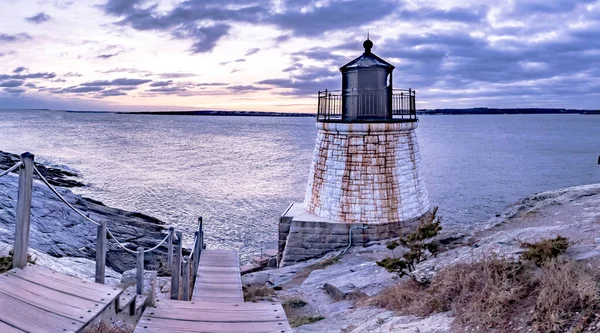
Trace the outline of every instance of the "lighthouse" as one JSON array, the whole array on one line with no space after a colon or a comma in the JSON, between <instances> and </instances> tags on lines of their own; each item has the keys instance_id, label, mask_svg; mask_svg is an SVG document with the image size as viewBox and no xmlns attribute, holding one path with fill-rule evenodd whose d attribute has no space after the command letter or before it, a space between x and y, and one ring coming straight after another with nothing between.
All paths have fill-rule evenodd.
<instances>
[{"instance_id":1,"label":"lighthouse","mask_svg":"<svg viewBox=\"0 0 600 333\"><path fill-rule=\"evenodd\" d=\"M394 89L392 76L395 67L371 52L374 44L368 39L363 43L364 53L340 68L342 79L342 90L325 90L318 93L316 126L318 130L304 202L291 204L279 219L279 265L283 266L318 256L350 245L391 238L413 231L431 208L421 168L419 148L415 131L418 124L416 113L416 92L411 89Z\"/></svg>"}]
</instances>

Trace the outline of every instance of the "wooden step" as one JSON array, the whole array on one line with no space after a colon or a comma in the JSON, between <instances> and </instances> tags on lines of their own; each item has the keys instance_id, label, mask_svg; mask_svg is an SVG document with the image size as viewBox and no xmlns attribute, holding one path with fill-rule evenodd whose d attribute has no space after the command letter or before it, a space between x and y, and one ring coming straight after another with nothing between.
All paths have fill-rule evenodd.
<instances>
[{"instance_id":1,"label":"wooden step","mask_svg":"<svg viewBox=\"0 0 600 333\"><path fill-rule=\"evenodd\" d=\"M281 304L275 303L225 303L203 302L185 302L168 300L153 308L147 308L134 333L159 332L171 332L175 333L184 332L188 333L201 332L229 332L233 333L242 332L254 333L271 332L292 332Z\"/></svg>"},{"instance_id":2,"label":"wooden step","mask_svg":"<svg viewBox=\"0 0 600 333\"><path fill-rule=\"evenodd\" d=\"M145 295L138 295L136 300L135 307L135 313L141 313L146 307L147 296Z\"/></svg>"},{"instance_id":3,"label":"wooden step","mask_svg":"<svg viewBox=\"0 0 600 333\"><path fill-rule=\"evenodd\" d=\"M115 300L121 295L121 289L86 281L51 271L31 264L24 269L14 269L0 275L0 332L32 332L36 333L73 332L78 332L100 314L115 305Z\"/></svg>"},{"instance_id":4,"label":"wooden step","mask_svg":"<svg viewBox=\"0 0 600 333\"><path fill-rule=\"evenodd\" d=\"M118 305L118 312L122 312L126 310L127 310L130 315L133 315L135 312L136 296L135 287L129 287L120 295Z\"/></svg>"}]
</instances>

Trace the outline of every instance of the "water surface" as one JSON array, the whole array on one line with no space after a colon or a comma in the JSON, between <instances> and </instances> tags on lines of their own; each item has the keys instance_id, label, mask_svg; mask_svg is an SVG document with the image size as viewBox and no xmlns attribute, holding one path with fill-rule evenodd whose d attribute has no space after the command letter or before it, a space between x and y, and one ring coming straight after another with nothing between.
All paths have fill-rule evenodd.
<instances>
[{"instance_id":1,"label":"water surface","mask_svg":"<svg viewBox=\"0 0 600 333\"><path fill-rule=\"evenodd\" d=\"M303 199L316 132L314 118L239 117L233 116L168 116L72 113L52 111L0 111L0 150L18 153L32 151L37 159L76 170L89 186L74 191L115 207L147 213L192 234L198 216L204 216L208 247L238 249L245 258L261 249L276 248L278 218L289 203ZM422 116L417 130L426 182L432 203L439 206L447 224L470 225L484 221L521 197L540 191L576 185L600 182L600 167L596 164L600 151L600 115L466 115L462 116Z\"/></svg>"}]
</instances>

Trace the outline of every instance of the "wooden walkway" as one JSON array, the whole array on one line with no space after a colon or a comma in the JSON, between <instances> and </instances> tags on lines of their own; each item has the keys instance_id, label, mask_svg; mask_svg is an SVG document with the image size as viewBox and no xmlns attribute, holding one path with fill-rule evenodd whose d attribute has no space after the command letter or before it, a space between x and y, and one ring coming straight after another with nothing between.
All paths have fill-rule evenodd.
<instances>
[{"instance_id":1,"label":"wooden walkway","mask_svg":"<svg viewBox=\"0 0 600 333\"><path fill-rule=\"evenodd\" d=\"M194 333L198 332L241 333L292 332L281 304L271 302L263 303L252 303L243 301L243 296L237 251L229 251L203 250L201 257L196 282L191 302L175 301L171 300L162 302L154 308L147 308L139 322L134 333Z\"/></svg>"},{"instance_id":2,"label":"wooden walkway","mask_svg":"<svg viewBox=\"0 0 600 333\"><path fill-rule=\"evenodd\" d=\"M0 332L4 333L21 332L49 333L64 332L79 332L90 322L106 310L116 305L115 300L123 293L121 289L85 281L48 270L43 268L31 265L23 269L16 268L0 275Z\"/></svg>"},{"instance_id":3,"label":"wooden walkway","mask_svg":"<svg viewBox=\"0 0 600 333\"><path fill-rule=\"evenodd\" d=\"M244 302L241 279L238 255L236 251L205 250L200 257L199 269L196 279L191 301L213 302L220 303L239 303Z\"/></svg>"}]
</instances>

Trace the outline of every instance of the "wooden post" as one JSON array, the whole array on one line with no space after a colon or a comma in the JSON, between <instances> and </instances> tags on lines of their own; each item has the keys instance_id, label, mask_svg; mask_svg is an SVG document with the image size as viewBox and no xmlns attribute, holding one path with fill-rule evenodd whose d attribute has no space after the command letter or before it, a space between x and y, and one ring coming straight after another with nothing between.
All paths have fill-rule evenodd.
<instances>
[{"instance_id":1,"label":"wooden post","mask_svg":"<svg viewBox=\"0 0 600 333\"><path fill-rule=\"evenodd\" d=\"M150 289L146 302L146 306L148 306L150 307L155 305L156 295L156 279L152 279L150 283Z\"/></svg>"},{"instance_id":2,"label":"wooden post","mask_svg":"<svg viewBox=\"0 0 600 333\"><path fill-rule=\"evenodd\" d=\"M195 234L194 253L194 255L192 259L192 272L191 272L194 283L195 282L195 278L198 273L199 260L201 255L201 242L200 235L199 231L196 231Z\"/></svg>"},{"instance_id":3,"label":"wooden post","mask_svg":"<svg viewBox=\"0 0 600 333\"><path fill-rule=\"evenodd\" d=\"M174 227L170 227L169 230L169 236L167 241L168 247L168 267L169 271L172 271L173 263L173 244L175 231L174 233Z\"/></svg>"},{"instance_id":4,"label":"wooden post","mask_svg":"<svg viewBox=\"0 0 600 333\"><path fill-rule=\"evenodd\" d=\"M171 299L178 300L179 298L180 283L181 271L182 249L182 232L178 231L177 230L176 235L177 241L175 251L173 268L171 274Z\"/></svg>"},{"instance_id":5,"label":"wooden post","mask_svg":"<svg viewBox=\"0 0 600 333\"><path fill-rule=\"evenodd\" d=\"M190 258L189 256L185 256L183 264L183 300L185 301L189 301L190 274L189 270L190 266Z\"/></svg>"},{"instance_id":6,"label":"wooden post","mask_svg":"<svg viewBox=\"0 0 600 333\"><path fill-rule=\"evenodd\" d=\"M99 221L100 225L97 228L96 258L96 263L95 282L97 283L104 284L105 282L106 252L106 247L107 221Z\"/></svg>"},{"instance_id":7,"label":"wooden post","mask_svg":"<svg viewBox=\"0 0 600 333\"><path fill-rule=\"evenodd\" d=\"M144 248L142 247L138 247L137 250L137 263L136 278L137 276L136 283L136 292L138 295L142 295L143 291L144 279Z\"/></svg>"},{"instance_id":8,"label":"wooden post","mask_svg":"<svg viewBox=\"0 0 600 333\"><path fill-rule=\"evenodd\" d=\"M32 195L33 174L34 162L34 155L28 152L26 152L21 155L22 164L19 170L18 193L16 216L16 226L13 261L13 268L24 268L27 264L27 257L29 238Z\"/></svg>"}]
</instances>

